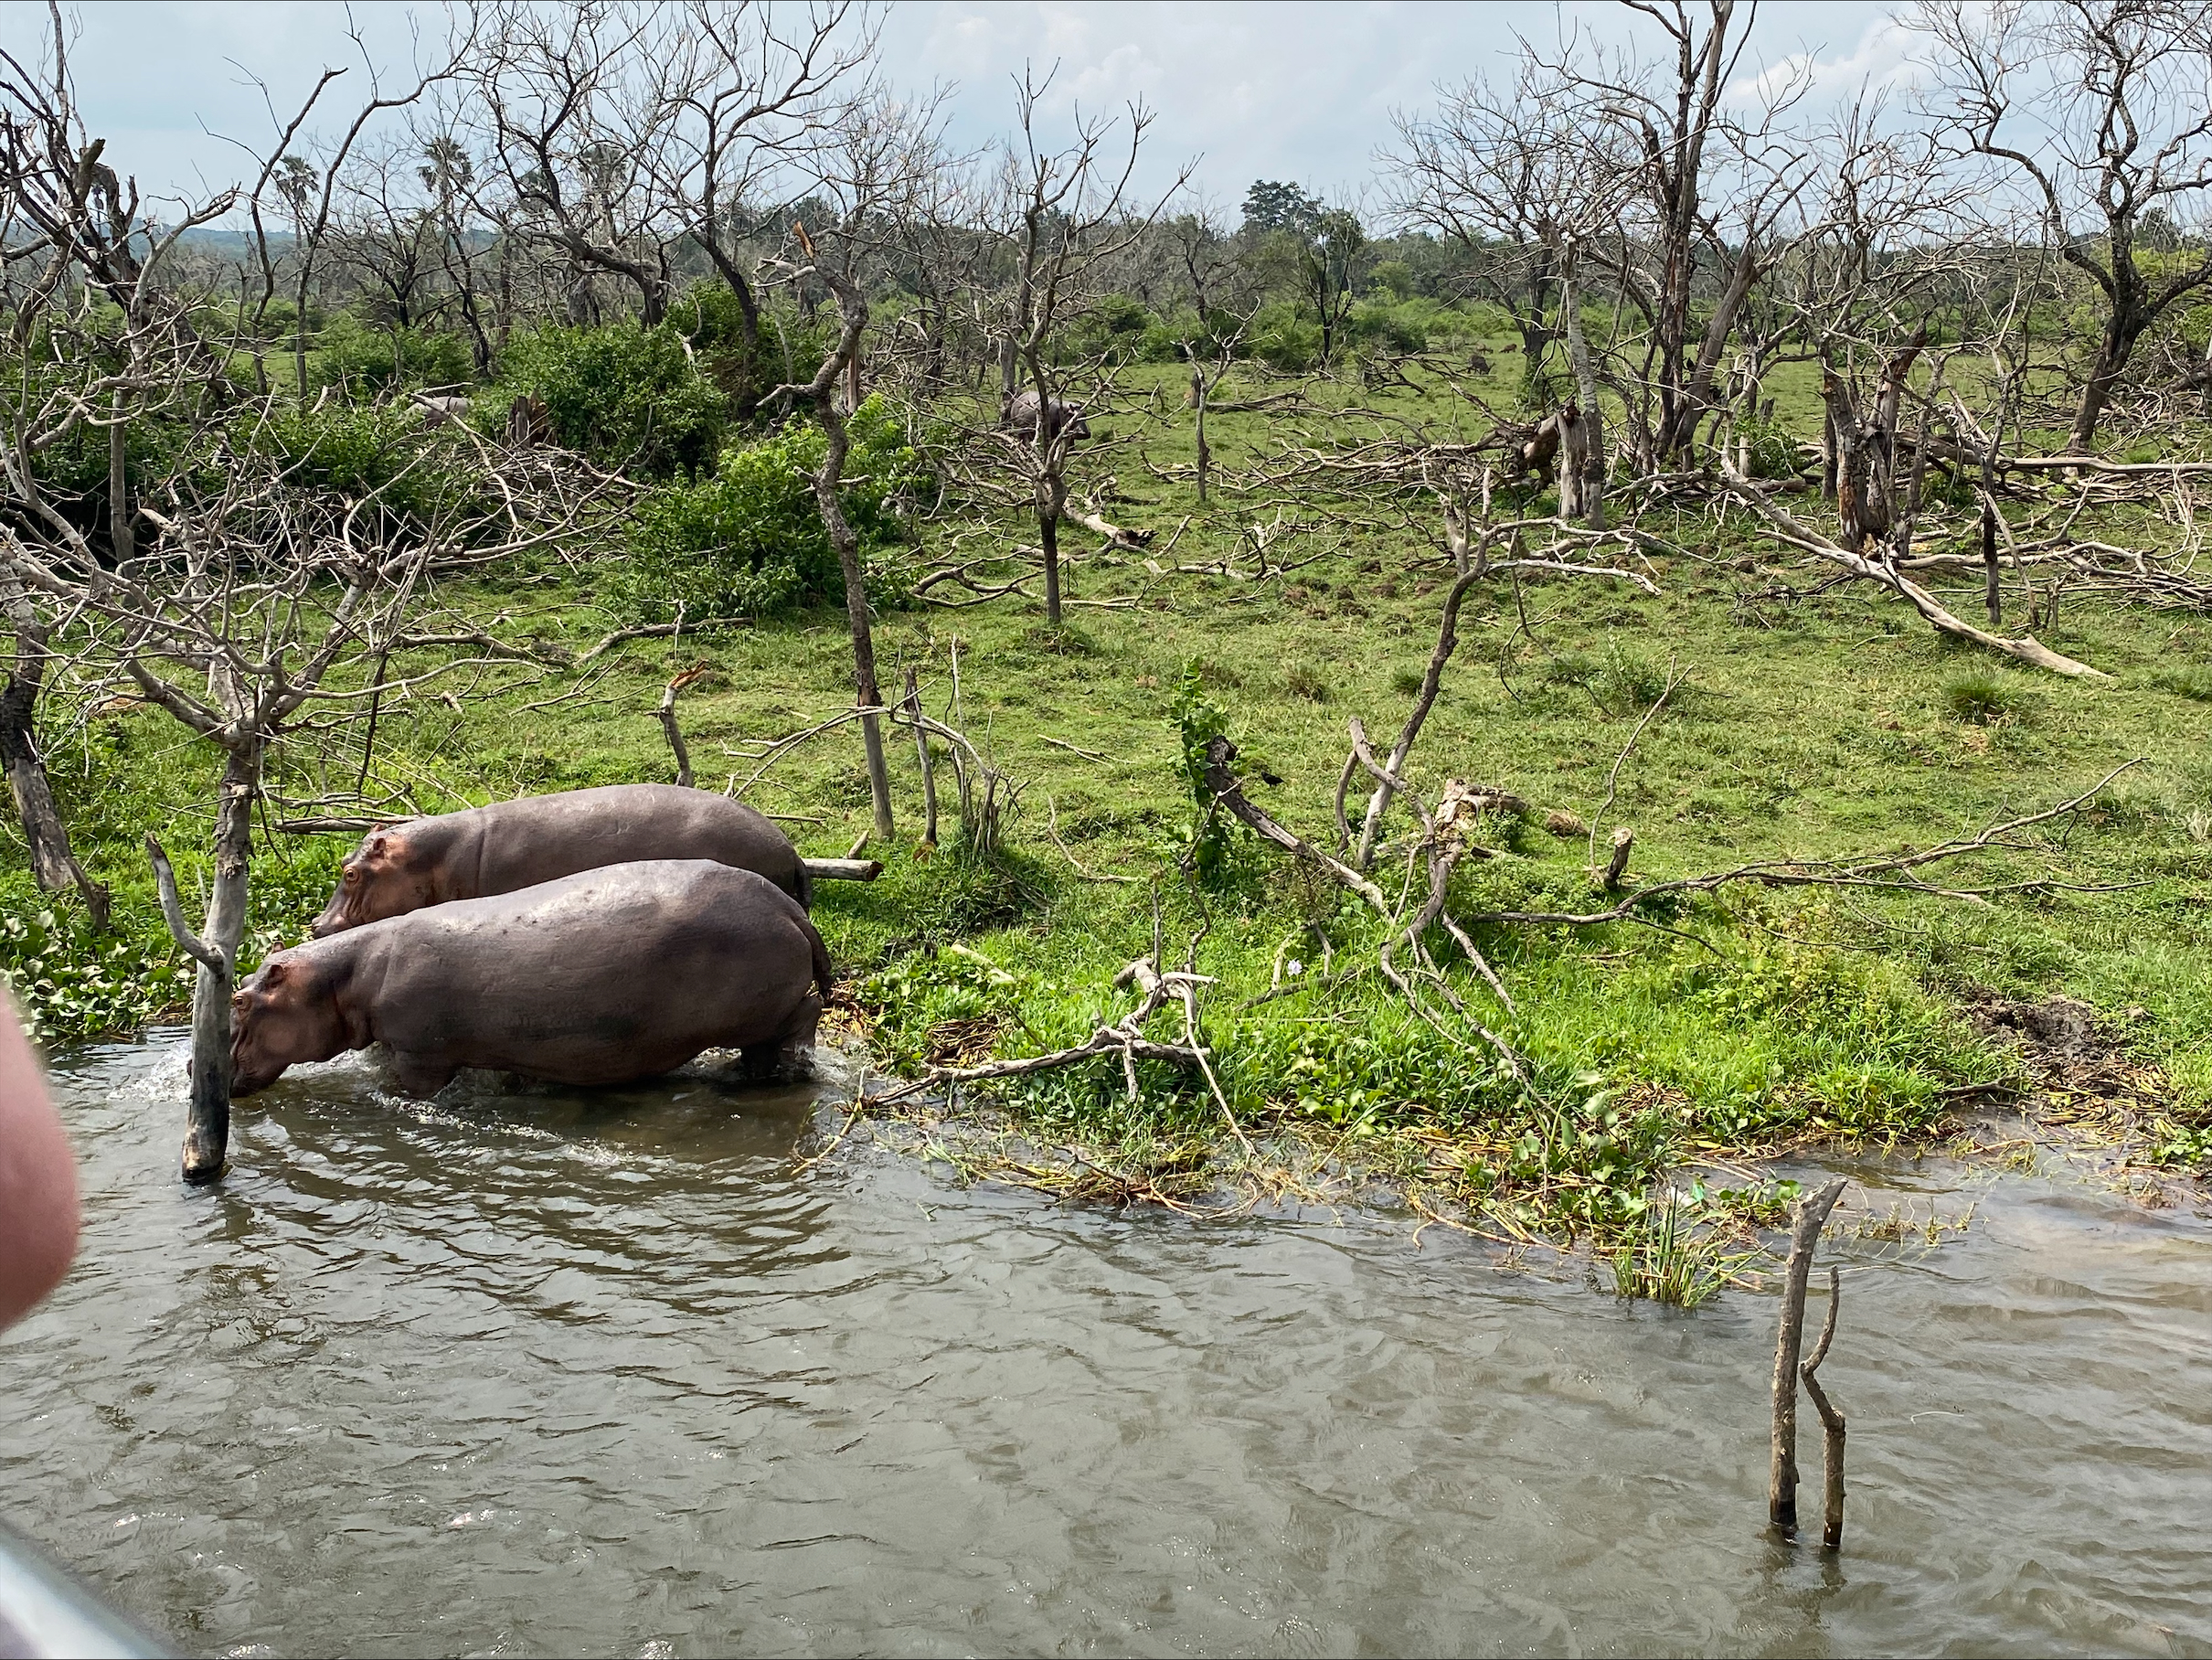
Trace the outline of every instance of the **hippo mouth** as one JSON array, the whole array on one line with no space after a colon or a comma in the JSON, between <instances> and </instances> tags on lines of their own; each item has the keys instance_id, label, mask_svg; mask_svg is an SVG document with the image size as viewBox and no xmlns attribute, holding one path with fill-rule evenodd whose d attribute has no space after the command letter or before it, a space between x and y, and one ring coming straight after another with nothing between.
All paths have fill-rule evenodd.
<instances>
[{"instance_id":1,"label":"hippo mouth","mask_svg":"<svg viewBox=\"0 0 2212 1660\"><path fill-rule=\"evenodd\" d=\"M279 1068L261 1072L234 1071L229 1092L233 1099L252 1095L268 1088L281 1077L284 1069Z\"/></svg>"}]
</instances>

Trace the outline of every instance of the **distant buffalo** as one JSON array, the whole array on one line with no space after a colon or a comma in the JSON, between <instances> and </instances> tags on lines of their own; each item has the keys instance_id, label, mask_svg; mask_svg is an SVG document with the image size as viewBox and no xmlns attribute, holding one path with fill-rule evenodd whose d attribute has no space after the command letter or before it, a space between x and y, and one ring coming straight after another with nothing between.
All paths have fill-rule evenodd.
<instances>
[{"instance_id":1,"label":"distant buffalo","mask_svg":"<svg viewBox=\"0 0 2212 1660\"><path fill-rule=\"evenodd\" d=\"M1046 401L1047 418L1046 437L1049 439L1063 434L1072 440L1089 439L1090 431L1081 410L1056 398ZM1008 402L1002 424L1015 432L1034 434L1037 426L1039 403L1038 395L1033 390L1024 390L1015 394Z\"/></svg>"}]
</instances>

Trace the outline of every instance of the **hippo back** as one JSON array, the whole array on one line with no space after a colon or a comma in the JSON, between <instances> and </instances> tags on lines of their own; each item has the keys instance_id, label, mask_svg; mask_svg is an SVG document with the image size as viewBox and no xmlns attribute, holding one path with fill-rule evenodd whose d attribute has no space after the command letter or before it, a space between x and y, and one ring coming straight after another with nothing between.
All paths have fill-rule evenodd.
<instances>
[{"instance_id":1,"label":"hippo back","mask_svg":"<svg viewBox=\"0 0 2212 1660\"><path fill-rule=\"evenodd\" d=\"M806 907L812 893L803 861L785 833L754 808L716 793L661 783L594 788L497 803L449 817L472 820L481 838L474 879L455 888L473 898L507 893L602 867L656 860L704 859L761 875ZM469 838L455 837L456 855Z\"/></svg>"}]
</instances>

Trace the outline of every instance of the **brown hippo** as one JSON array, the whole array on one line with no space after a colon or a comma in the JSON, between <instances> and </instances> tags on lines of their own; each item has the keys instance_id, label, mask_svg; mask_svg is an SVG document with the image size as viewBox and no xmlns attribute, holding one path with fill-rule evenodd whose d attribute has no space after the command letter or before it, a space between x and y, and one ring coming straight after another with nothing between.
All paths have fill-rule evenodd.
<instances>
[{"instance_id":1,"label":"brown hippo","mask_svg":"<svg viewBox=\"0 0 2212 1660\"><path fill-rule=\"evenodd\" d=\"M461 1068L492 1069L572 1085L609 1085L664 1073L710 1048L739 1048L756 1069L811 1048L832 974L822 941L803 909L764 877L706 859L633 862L584 872L508 894L450 902L362 926L272 954L233 997L233 1094L244 1096L268 1087L290 1066L384 1042L391 1051L401 1089L419 1097L435 1094Z\"/></svg>"},{"instance_id":2,"label":"brown hippo","mask_svg":"<svg viewBox=\"0 0 2212 1660\"><path fill-rule=\"evenodd\" d=\"M811 910L811 882L797 851L781 829L752 807L710 792L669 785L641 784L601 787L520 799L409 822L372 833L346 862L339 886L310 931L317 938L430 906L506 893L604 866L644 860L702 858L761 874Z\"/></svg>"}]
</instances>

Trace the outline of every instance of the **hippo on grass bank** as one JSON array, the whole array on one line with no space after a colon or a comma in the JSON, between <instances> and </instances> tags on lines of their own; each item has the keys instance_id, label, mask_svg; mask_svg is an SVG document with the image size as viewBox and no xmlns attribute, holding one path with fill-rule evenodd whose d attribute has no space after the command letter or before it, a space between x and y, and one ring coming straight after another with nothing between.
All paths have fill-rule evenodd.
<instances>
[{"instance_id":1,"label":"hippo on grass bank","mask_svg":"<svg viewBox=\"0 0 2212 1660\"><path fill-rule=\"evenodd\" d=\"M244 1097L271 1085L288 1067L383 1042L390 1049L401 1089L420 1098L435 1094L463 1067L505 1071L562 1084L591 1086L625 1083L672 1070L709 1048L740 1048L750 1069L795 1059L812 1046L832 973L821 938L799 904L761 875L697 858L630 863L581 873L509 894L450 902L354 928L271 956L233 998L233 1094Z\"/></svg>"},{"instance_id":2,"label":"hippo on grass bank","mask_svg":"<svg viewBox=\"0 0 2212 1660\"><path fill-rule=\"evenodd\" d=\"M672 785L643 784L601 787L520 799L409 822L374 832L346 862L338 888L310 930L318 938L442 903L509 893L580 872L641 860L706 859L763 876L806 908L811 908L811 882L799 855L785 834L756 809L717 793Z\"/></svg>"}]
</instances>

